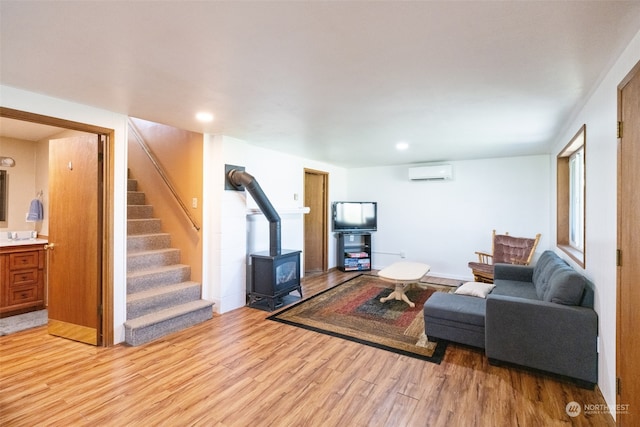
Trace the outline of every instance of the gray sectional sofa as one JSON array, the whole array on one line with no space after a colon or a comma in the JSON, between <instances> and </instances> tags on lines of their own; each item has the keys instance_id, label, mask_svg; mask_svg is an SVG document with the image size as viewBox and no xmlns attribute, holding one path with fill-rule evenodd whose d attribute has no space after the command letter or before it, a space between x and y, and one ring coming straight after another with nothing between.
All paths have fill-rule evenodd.
<instances>
[{"instance_id":1,"label":"gray sectional sofa","mask_svg":"<svg viewBox=\"0 0 640 427\"><path fill-rule=\"evenodd\" d=\"M494 272L494 287L486 298L449 293L436 292L426 302L424 307L425 333L430 338L437 338L483 348L491 364L497 364L506 362L571 378L584 387L592 388L597 382L597 351L598 317L593 308L594 300L594 285L551 251L545 251L534 266L496 264Z\"/></svg>"}]
</instances>

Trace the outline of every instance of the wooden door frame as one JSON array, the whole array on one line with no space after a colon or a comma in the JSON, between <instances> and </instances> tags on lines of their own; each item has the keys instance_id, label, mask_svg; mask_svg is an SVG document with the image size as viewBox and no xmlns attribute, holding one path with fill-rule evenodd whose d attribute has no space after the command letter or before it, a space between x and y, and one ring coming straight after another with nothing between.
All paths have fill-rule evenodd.
<instances>
[{"instance_id":1,"label":"wooden door frame","mask_svg":"<svg viewBox=\"0 0 640 427\"><path fill-rule=\"evenodd\" d=\"M114 185L114 130L110 129L68 120L8 108L0 106L0 117L4 117L39 124L53 126L66 129L85 132L105 136L103 159L104 171L102 193L102 252L101 263L102 269L100 289L102 314L101 325L101 346L111 346L114 342L114 330L113 321L114 313L113 300L114 266L113 239Z\"/></svg>"},{"instance_id":2,"label":"wooden door frame","mask_svg":"<svg viewBox=\"0 0 640 427\"><path fill-rule=\"evenodd\" d=\"M306 188L306 178L307 174L321 175L325 189L321 197L323 198L322 203L324 207L322 218L322 227L323 231L322 236L322 271L328 271L328 244L329 222L329 214L328 210L329 204L329 173L324 171L308 168L304 168L303 174L305 182L303 184L303 188ZM305 231L305 237L306 239L306 228ZM304 197L306 197L305 193Z\"/></svg>"},{"instance_id":3,"label":"wooden door frame","mask_svg":"<svg viewBox=\"0 0 640 427\"><path fill-rule=\"evenodd\" d=\"M621 274L622 265L620 262L619 252L616 270L616 403L624 404L629 402L619 402L620 396L620 380L622 376L620 358L624 350L621 330L622 318L621 303L622 305L621 290L622 285ZM616 245L617 251L621 250L620 244L622 236L622 229L621 225L623 220L621 213L622 209L622 198L621 183L623 178L621 169L622 157L621 139L625 136L619 132L617 148L617 204L617 241ZM617 117L618 123L622 122L623 107L622 100L623 90L628 83L640 73L640 61L638 61L620 83L617 88ZM616 424L620 426L620 418L616 417Z\"/></svg>"}]
</instances>

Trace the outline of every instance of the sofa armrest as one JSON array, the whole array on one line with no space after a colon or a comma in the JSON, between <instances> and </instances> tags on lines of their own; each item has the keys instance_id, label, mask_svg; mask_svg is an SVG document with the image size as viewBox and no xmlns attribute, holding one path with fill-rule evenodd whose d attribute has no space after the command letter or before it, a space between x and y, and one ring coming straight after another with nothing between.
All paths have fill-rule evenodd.
<instances>
[{"instance_id":1,"label":"sofa armrest","mask_svg":"<svg viewBox=\"0 0 640 427\"><path fill-rule=\"evenodd\" d=\"M533 368L581 380L591 384L597 383L597 345L598 323L597 314L593 309L579 306L568 306L554 303L507 296L490 294L487 299L485 325L485 349L488 358L503 361Z\"/></svg>"},{"instance_id":2,"label":"sofa armrest","mask_svg":"<svg viewBox=\"0 0 640 427\"><path fill-rule=\"evenodd\" d=\"M532 282L533 278L533 267L531 266L518 265L498 263L494 267L494 280L508 280L528 282Z\"/></svg>"}]
</instances>

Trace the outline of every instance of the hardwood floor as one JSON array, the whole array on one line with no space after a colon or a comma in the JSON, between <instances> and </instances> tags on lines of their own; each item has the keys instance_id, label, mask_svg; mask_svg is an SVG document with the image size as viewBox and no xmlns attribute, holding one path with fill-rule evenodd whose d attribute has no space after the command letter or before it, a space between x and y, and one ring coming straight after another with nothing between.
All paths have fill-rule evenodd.
<instances>
[{"instance_id":1,"label":"hardwood floor","mask_svg":"<svg viewBox=\"0 0 640 427\"><path fill-rule=\"evenodd\" d=\"M573 400L581 405L605 405L600 392L587 390L553 378L510 368L490 366L481 350L449 344L443 363L438 365L264 319L270 313L250 308L240 308L182 332L140 347L117 346L101 348L47 335L45 326L0 338L0 426L60 425L127 426L494 426L614 425L609 413L581 414L573 418L566 415L566 405ZM355 274L333 271L304 279L303 287L306 298Z\"/></svg>"}]
</instances>

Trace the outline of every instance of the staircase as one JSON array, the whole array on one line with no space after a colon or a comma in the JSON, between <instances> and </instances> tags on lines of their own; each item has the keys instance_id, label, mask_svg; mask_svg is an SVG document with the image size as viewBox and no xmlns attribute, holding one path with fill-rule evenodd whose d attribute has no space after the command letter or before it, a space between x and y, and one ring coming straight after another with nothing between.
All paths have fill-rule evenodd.
<instances>
[{"instance_id":1,"label":"staircase","mask_svg":"<svg viewBox=\"0 0 640 427\"><path fill-rule=\"evenodd\" d=\"M170 247L170 235L161 231L161 221L157 218L153 218L153 206L145 204L145 193L137 191L137 180L128 179L127 242L127 320L125 324L125 342L133 346L140 345L177 331L184 329L212 318L212 302L201 299L201 284L190 280L191 267L180 263L180 250Z\"/></svg>"}]
</instances>

